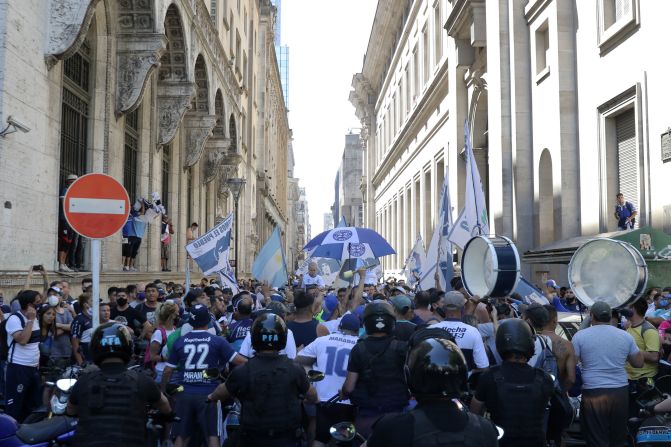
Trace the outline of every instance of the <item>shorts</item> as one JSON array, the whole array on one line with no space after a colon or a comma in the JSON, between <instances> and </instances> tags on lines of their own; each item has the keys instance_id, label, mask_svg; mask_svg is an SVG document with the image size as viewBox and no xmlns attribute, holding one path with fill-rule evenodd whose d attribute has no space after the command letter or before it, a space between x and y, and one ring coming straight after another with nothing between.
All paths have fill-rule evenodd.
<instances>
[{"instance_id":1,"label":"shorts","mask_svg":"<svg viewBox=\"0 0 671 447\"><path fill-rule=\"evenodd\" d=\"M198 427L205 437L220 436L221 420L221 407L219 402L215 403L206 403L207 394L188 394L183 392L178 394L176 398L175 409L176 414L181 420L173 425L172 432L172 437L190 438Z\"/></svg>"},{"instance_id":2,"label":"shorts","mask_svg":"<svg viewBox=\"0 0 671 447\"><path fill-rule=\"evenodd\" d=\"M137 256L142 239L138 237L134 236L128 236L128 242L122 245L122 256L127 257L134 258Z\"/></svg>"},{"instance_id":3,"label":"shorts","mask_svg":"<svg viewBox=\"0 0 671 447\"><path fill-rule=\"evenodd\" d=\"M336 423L346 421L354 422L355 408L353 405L338 403L334 403L326 404L322 402L317 405L316 420L316 429L315 440L325 444L328 444L331 439L330 430L329 432L330 427Z\"/></svg>"},{"instance_id":4,"label":"shorts","mask_svg":"<svg viewBox=\"0 0 671 447\"><path fill-rule=\"evenodd\" d=\"M167 244L161 243L161 259L166 260L170 259L169 258L170 249L169 248L169 244Z\"/></svg>"},{"instance_id":5,"label":"shorts","mask_svg":"<svg viewBox=\"0 0 671 447\"><path fill-rule=\"evenodd\" d=\"M66 221L59 220L58 231L58 252L67 252L72 245L73 239L73 230L69 226Z\"/></svg>"}]
</instances>

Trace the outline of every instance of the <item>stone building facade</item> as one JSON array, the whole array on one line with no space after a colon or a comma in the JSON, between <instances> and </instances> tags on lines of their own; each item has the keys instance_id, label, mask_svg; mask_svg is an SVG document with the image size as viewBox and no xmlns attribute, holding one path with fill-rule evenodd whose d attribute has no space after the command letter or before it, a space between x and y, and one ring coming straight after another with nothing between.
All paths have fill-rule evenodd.
<instances>
[{"instance_id":1,"label":"stone building facade","mask_svg":"<svg viewBox=\"0 0 671 447\"><path fill-rule=\"evenodd\" d=\"M338 210L337 213L340 219L344 218L348 226L362 226L363 222L363 210L362 195L360 187L363 170L363 151L359 134L350 133L345 136L345 145L340 166L338 172L338 186L339 190L336 196Z\"/></svg>"},{"instance_id":2,"label":"stone building facade","mask_svg":"<svg viewBox=\"0 0 671 447\"><path fill-rule=\"evenodd\" d=\"M66 175L101 171L123 181L133 200L158 191L175 225L170 264L173 271L185 270L185 231L190 222L199 222L201 234L234 209L226 181L234 176L247 179L240 200L240 254L235 254L242 276L248 276L256 252L267 230L268 215L284 231L287 223L286 168L289 131L273 45L274 8L268 0L52 0L0 1L0 117L4 123L9 115L30 125L30 133L15 133L0 139L0 193L4 205L0 222L0 270L23 270L31 264L44 264L48 269L56 268L58 196ZM159 271L160 225L151 225L141 245L138 266L141 271ZM121 270L121 234L103 241L103 273Z\"/></svg>"},{"instance_id":3,"label":"stone building facade","mask_svg":"<svg viewBox=\"0 0 671 447\"><path fill-rule=\"evenodd\" d=\"M616 193L622 191L639 209L639 225L671 231L671 204L662 182L671 170L671 122L665 109L671 98L671 84L665 79L671 64L665 56L650 54L662 35L668 35L665 19L671 11L671 3L634 0L598 0L594 2L546 0L380 0L361 73L355 74L350 98L365 130L366 166L362 182L366 219L399 249L399 257L385 259L386 268L400 268L417 234L428 241L437 215L440 184L448 173L454 218L463 206L465 173L463 124L470 122L474 151L487 198L491 232L512 237L520 252L542 252L545 245L578 236L593 235L617 229L613 214ZM549 277L565 278L566 267L537 260L523 265L523 273L537 283Z\"/></svg>"}]
</instances>

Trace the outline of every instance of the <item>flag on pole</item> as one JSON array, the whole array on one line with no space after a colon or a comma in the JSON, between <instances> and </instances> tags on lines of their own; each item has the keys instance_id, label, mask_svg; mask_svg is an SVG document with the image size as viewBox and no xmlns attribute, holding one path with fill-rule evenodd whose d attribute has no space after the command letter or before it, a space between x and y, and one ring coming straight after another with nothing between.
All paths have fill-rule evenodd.
<instances>
[{"instance_id":1,"label":"flag on pole","mask_svg":"<svg viewBox=\"0 0 671 447\"><path fill-rule=\"evenodd\" d=\"M256 258L252 267L252 273L257 280L262 281L267 281L269 286L274 287L280 287L286 284L288 275L283 251L282 250L282 244L279 227L275 227L275 229L268 240L264 245Z\"/></svg>"},{"instance_id":2,"label":"flag on pole","mask_svg":"<svg viewBox=\"0 0 671 447\"><path fill-rule=\"evenodd\" d=\"M448 239L462 249L471 238L478 235L489 235L489 230L488 217L486 207L486 202L478 169L474 157L468 122L465 122L464 127L467 171L466 180L466 187L464 207L449 234Z\"/></svg>"},{"instance_id":3,"label":"flag on pole","mask_svg":"<svg viewBox=\"0 0 671 447\"><path fill-rule=\"evenodd\" d=\"M424 249L422 239L420 235L417 239L406 261L402 274L405 276L407 284L412 287L416 285L423 275L423 271L427 266L427 258Z\"/></svg>"},{"instance_id":4,"label":"flag on pole","mask_svg":"<svg viewBox=\"0 0 671 447\"><path fill-rule=\"evenodd\" d=\"M435 286L435 275L436 269L439 269L439 282L442 290L451 290L450 283L453 276L452 245L449 239L449 234L453 227L451 203L449 193L449 180L446 172L441 191L439 219L434 230L427 252L426 259L426 267L420 277L420 289L426 290Z\"/></svg>"},{"instance_id":5,"label":"flag on pole","mask_svg":"<svg viewBox=\"0 0 671 447\"><path fill-rule=\"evenodd\" d=\"M341 227L347 227L347 224L345 219L342 215L336 227L338 228Z\"/></svg>"},{"instance_id":6,"label":"flag on pole","mask_svg":"<svg viewBox=\"0 0 671 447\"><path fill-rule=\"evenodd\" d=\"M224 269L228 265L233 214L229 214L226 218L202 236L186 245L186 250L202 271L205 276Z\"/></svg>"}]
</instances>

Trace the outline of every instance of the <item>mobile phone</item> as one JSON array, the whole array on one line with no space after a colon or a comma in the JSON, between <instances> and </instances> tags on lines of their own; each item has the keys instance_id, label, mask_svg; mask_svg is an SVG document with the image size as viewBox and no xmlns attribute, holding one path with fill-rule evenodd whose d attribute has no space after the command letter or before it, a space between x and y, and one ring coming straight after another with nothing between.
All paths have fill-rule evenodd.
<instances>
[{"instance_id":1,"label":"mobile phone","mask_svg":"<svg viewBox=\"0 0 671 447\"><path fill-rule=\"evenodd\" d=\"M42 265L33 265L32 268L33 271L43 271L44 269Z\"/></svg>"}]
</instances>

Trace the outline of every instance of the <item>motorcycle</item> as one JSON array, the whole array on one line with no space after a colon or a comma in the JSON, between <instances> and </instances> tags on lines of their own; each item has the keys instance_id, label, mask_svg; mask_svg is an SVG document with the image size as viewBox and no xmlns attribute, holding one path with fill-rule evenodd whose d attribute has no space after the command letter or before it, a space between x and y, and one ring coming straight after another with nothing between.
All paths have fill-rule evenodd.
<instances>
[{"instance_id":1,"label":"motorcycle","mask_svg":"<svg viewBox=\"0 0 671 447\"><path fill-rule=\"evenodd\" d=\"M66 416L57 416L34 423L30 424L20 424L10 416L5 414L0 414L0 447L55 447L68 445L74 436L77 425L78 419Z\"/></svg>"},{"instance_id":2,"label":"motorcycle","mask_svg":"<svg viewBox=\"0 0 671 447\"><path fill-rule=\"evenodd\" d=\"M655 414L654 407L668 398L656 385L641 393L636 400L636 404L640 407L639 416L629 419L628 424L633 443L637 447L671 447L671 413L665 413Z\"/></svg>"}]
</instances>

